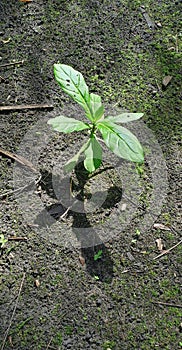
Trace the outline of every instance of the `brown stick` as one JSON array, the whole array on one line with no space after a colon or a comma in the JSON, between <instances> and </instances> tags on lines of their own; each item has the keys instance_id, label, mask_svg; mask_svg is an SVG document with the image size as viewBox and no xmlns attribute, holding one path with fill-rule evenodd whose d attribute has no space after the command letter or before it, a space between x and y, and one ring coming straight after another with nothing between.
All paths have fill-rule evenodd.
<instances>
[{"instance_id":1,"label":"brown stick","mask_svg":"<svg viewBox=\"0 0 182 350\"><path fill-rule=\"evenodd\" d=\"M1 65L0 64L0 68L2 68L10 66L19 64L23 64L24 62L24 60L22 60L20 61L12 62Z\"/></svg>"},{"instance_id":2,"label":"brown stick","mask_svg":"<svg viewBox=\"0 0 182 350\"><path fill-rule=\"evenodd\" d=\"M157 301L151 301L153 302L151 303L164 305L170 307L182 308L182 305L178 304L169 303Z\"/></svg>"},{"instance_id":3,"label":"brown stick","mask_svg":"<svg viewBox=\"0 0 182 350\"><path fill-rule=\"evenodd\" d=\"M15 314L19 299L20 295L22 289L26 274L24 272L23 275L19 290L15 305L13 311L10 321L9 325L5 333L2 345L1 350L3 350L5 345L8 334L11 327L12 322Z\"/></svg>"},{"instance_id":4,"label":"brown stick","mask_svg":"<svg viewBox=\"0 0 182 350\"><path fill-rule=\"evenodd\" d=\"M28 167L32 170L32 171L37 173L38 172L37 169L35 169L32 163L23 157L10 152L1 148L0 149L0 153L5 155L12 159L13 159L19 163Z\"/></svg>"},{"instance_id":5,"label":"brown stick","mask_svg":"<svg viewBox=\"0 0 182 350\"><path fill-rule=\"evenodd\" d=\"M4 83L5 80L6 79L1 76L0 77L0 81L3 81Z\"/></svg>"},{"instance_id":6,"label":"brown stick","mask_svg":"<svg viewBox=\"0 0 182 350\"><path fill-rule=\"evenodd\" d=\"M50 347L51 341L52 343L53 336L52 336L46 348L46 350L48 350Z\"/></svg>"},{"instance_id":7,"label":"brown stick","mask_svg":"<svg viewBox=\"0 0 182 350\"><path fill-rule=\"evenodd\" d=\"M33 180L28 184L22 187L12 190L11 190L0 195L0 199L5 197L6 196L14 194L19 192L20 193L25 189L29 187L32 183L33 184L37 185L40 181L42 177L40 174L39 177L37 180Z\"/></svg>"},{"instance_id":8,"label":"brown stick","mask_svg":"<svg viewBox=\"0 0 182 350\"><path fill-rule=\"evenodd\" d=\"M12 237L8 237L8 241L12 240L19 241L27 241L27 237L22 237L10 236Z\"/></svg>"},{"instance_id":9,"label":"brown stick","mask_svg":"<svg viewBox=\"0 0 182 350\"><path fill-rule=\"evenodd\" d=\"M163 251L162 253L157 256L152 259L155 260L166 254L167 254L172 250L182 243L182 240L180 241L176 244L167 250Z\"/></svg>"},{"instance_id":10,"label":"brown stick","mask_svg":"<svg viewBox=\"0 0 182 350\"><path fill-rule=\"evenodd\" d=\"M4 106L0 106L0 111L12 111L28 109L53 109L53 106L52 105L44 104L36 104L34 105L20 105Z\"/></svg>"}]
</instances>

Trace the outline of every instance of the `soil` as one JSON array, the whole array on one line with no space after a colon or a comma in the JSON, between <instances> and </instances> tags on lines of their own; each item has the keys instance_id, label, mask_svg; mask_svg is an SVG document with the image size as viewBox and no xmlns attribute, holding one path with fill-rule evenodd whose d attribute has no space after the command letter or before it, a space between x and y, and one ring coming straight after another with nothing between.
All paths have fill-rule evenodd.
<instances>
[{"instance_id":1,"label":"soil","mask_svg":"<svg viewBox=\"0 0 182 350\"><path fill-rule=\"evenodd\" d=\"M34 1L2 0L0 6L1 27L0 32L0 78L1 106L48 104L54 108L0 111L1 149L25 157L37 170L37 174L30 167L22 166L1 151L0 232L6 241L1 243L0 254L1 291L0 324L1 350L29 350L66 349L115 350L145 349L175 350L182 348L181 254L182 250L180 229L181 221L180 174L181 134L181 40L181 1L156 0L82 1L46 0ZM70 65L82 73L91 91L101 95L107 111L126 110L145 113L141 122L128 123L127 127L137 135L145 149L145 164L141 166L121 160L104 150L103 166L93 175L88 175L80 162L70 180L62 177L62 164L77 150L87 134L79 133L66 135L53 132L46 123L49 118L62 114L74 117L84 118L82 112L70 98L61 91L53 76L53 64L58 62ZM70 202L70 191L75 198ZM175 246L169 253L164 251Z\"/></svg>"}]
</instances>

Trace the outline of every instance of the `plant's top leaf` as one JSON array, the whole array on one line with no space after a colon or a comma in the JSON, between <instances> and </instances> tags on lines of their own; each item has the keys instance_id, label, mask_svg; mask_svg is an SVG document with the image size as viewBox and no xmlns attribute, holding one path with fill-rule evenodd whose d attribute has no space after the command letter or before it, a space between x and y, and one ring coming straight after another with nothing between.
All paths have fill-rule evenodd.
<instances>
[{"instance_id":1,"label":"plant's top leaf","mask_svg":"<svg viewBox=\"0 0 182 350\"><path fill-rule=\"evenodd\" d=\"M70 133L74 131L79 131L90 128L89 124L83 122L75 119L63 116L57 116L59 117L52 118L48 120L48 124L52 125L53 129L57 131L66 133Z\"/></svg>"},{"instance_id":2,"label":"plant's top leaf","mask_svg":"<svg viewBox=\"0 0 182 350\"><path fill-rule=\"evenodd\" d=\"M132 134L129 130L119 125L113 123L105 120L97 124L97 126L101 133L105 142L109 149L110 149L117 155L125 159L135 162L142 163L144 160L144 154L143 149L140 143L136 137L136 136Z\"/></svg>"},{"instance_id":3,"label":"plant's top leaf","mask_svg":"<svg viewBox=\"0 0 182 350\"><path fill-rule=\"evenodd\" d=\"M102 161L102 149L99 143L93 134L88 143L88 145L84 152L85 154L84 166L89 173L90 171L90 173L96 170L100 165Z\"/></svg>"},{"instance_id":4,"label":"plant's top leaf","mask_svg":"<svg viewBox=\"0 0 182 350\"><path fill-rule=\"evenodd\" d=\"M104 113L104 106L102 105L101 98L100 96L92 93L90 95L90 102L89 102L91 107L92 115L94 122L97 121L102 118L102 117Z\"/></svg>"},{"instance_id":5,"label":"plant's top leaf","mask_svg":"<svg viewBox=\"0 0 182 350\"><path fill-rule=\"evenodd\" d=\"M92 119L89 102L90 101L90 97L88 87L84 79L82 74L74 69L70 66L63 64L54 64L54 71L55 77L57 81L63 90L65 92L74 99L77 103L81 105L85 111L87 116L91 121Z\"/></svg>"},{"instance_id":6,"label":"plant's top leaf","mask_svg":"<svg viewBox=\"0 0 182 350\"><path fill-rule=\"evenodd\" d=\"M125 112L125 113L120 114L116 116L109 116L105 117L106 122L107 121L110 121L116 123L125 123L140 119L143 115L143 113L129 113Z\"/></svg>"}]
</instances>

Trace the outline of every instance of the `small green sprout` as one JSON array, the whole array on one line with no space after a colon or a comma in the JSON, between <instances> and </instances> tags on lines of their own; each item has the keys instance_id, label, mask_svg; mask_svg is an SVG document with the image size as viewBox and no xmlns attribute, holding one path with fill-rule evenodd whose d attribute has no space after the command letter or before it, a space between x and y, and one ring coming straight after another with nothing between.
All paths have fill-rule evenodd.
<instances>
[{"instance_id":1,"label":"small green sprout","mask_svg":"<svg viewBox=\"0 0 182 350\"><path fill-rule=\"evenodd\" d=\"M103 251L101 250L99 250L94 256L94 261L96 261L102 257L102 255Z\"/></svg>"},{"instance_id":2,"label":"small green sprout","mask_svg":"<svg viewBox=\"0 0 182 350\"><path fill-rule=\"evenodd\" d=\"M98 281L99 280L99 276L95 275L94 276L95 280Z\"/></svg>"},{"instance_id":3,"label":"small green sprout","mask_svg":"<svg viewBox=\"0 0 182 350\"><path fill-rule=\"evenodd\" d=\"M144 160L144 151L138 139L127 129L119 124L127 123L141 118L144 114L140 113L130 113L126 112L116 116L104 116L104 107L101 101L101 97L93 93L90 93L87 85L82 74L71 67L63 64L54 64L54 72L55 78L61 87L63 91L75 100L84 110L87 121L83 121L61 115L54 118L49 119L48 122L57 132L69 133L77 131L88 130L88 140L82 146L78 153L71 158L65 165L64 168L65 172L69 172L74 169L82 152L84 155L84 168L90 173L94 172L102 164L102 150L97 133L100 133L107 147L118 156L130 161L141 164Z\"/></svg>"},{"instance_id":4,"label":"small green sprout","mask_svg":"<svg viewBox=\"0 0 182 350\"><path fill-rule=\"evenodd\" d=\"M4 248L4 247L6 243L7 242L8 242L7 238L6 240L3 234L0 234L0 248Z\"/></svg>"},{"instance_id":5,"label":"small green sprout","mask_svg":"<svg viewBox=\"0 0 182 350\"><path fill-rule=\"evenodd\" d=\"M136 236L138 236L139 237L141 233L139 229L136 229Z\"/></svg>"}]
</instances>

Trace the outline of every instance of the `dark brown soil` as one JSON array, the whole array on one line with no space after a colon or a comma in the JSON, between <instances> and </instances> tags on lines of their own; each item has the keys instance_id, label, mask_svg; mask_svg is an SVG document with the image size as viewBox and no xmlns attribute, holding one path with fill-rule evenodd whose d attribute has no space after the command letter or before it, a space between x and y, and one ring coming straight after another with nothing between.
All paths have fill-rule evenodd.
<instances>
[{"instance_id":1,"label":"dark brown soil","mask_svg":"<svg viewBox=\"0 0 182 350\"><path fill-rule=\"evenodd\" d=\"M7 240L4 244L0 243L1 302L0 311L0 350L94 349L101 350L148 350L152 349L173 350L182 349L181 244L157 259L161 238L164 251L181 242L181 189L180 174L181 134L181 28L180 23L181 5L179 1L158 0L110 1L78 1L44 0L27 2L2 0L0 6L1 27L0 32L0 106L9 106L29 104L50 104L54 109L30 109L0 112L1 134L0 149L24 156L39 171L35 174L30 168L21 166L1 151L0 234ZM72 177L71 192L80 203L69 201L70 181L62 178L62 164L76 152L86 135L81 133L66 135L52 132L47 124L49 118L61 114L84 118L81 110L60 89L53 76L53 64L58 62L67 64L82 72L91 91L101 95L107 111L121 109L144 113L143 121L127 125L139 138L144 147L146 155L144 166L136 166L114 157L106 150L102 166L94 175L87 176L80 162ZM167 86L164 79L167 75L173 77ZM102 249L101 258L96 259L96 253ZM70 210L62 217L69 206Z\"/></svg>"}]
</instances>

